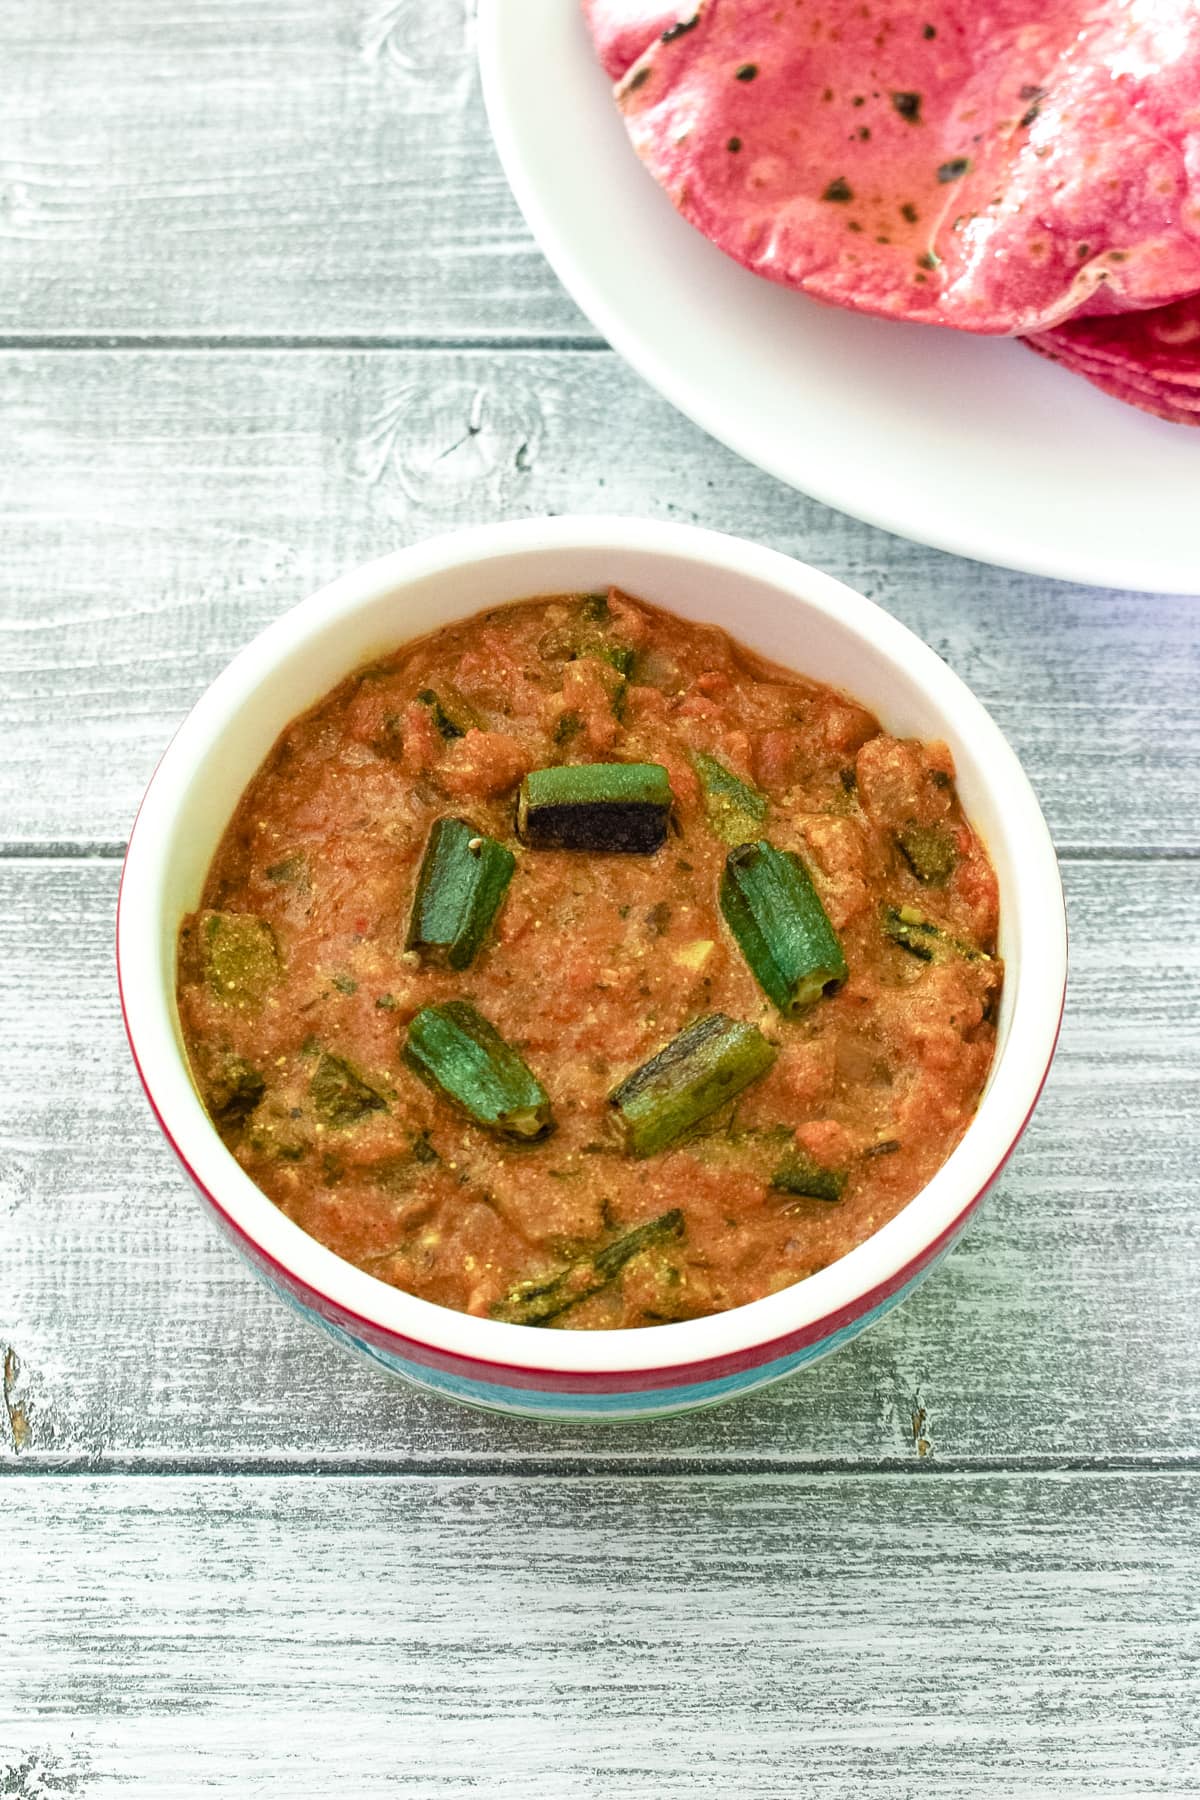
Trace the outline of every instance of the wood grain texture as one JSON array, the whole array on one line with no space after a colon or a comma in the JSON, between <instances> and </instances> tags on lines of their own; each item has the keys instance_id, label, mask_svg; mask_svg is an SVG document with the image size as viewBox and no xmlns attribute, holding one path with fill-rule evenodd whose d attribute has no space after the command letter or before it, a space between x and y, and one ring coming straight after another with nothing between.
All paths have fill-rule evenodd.
<instances>
[{"instance_id":1,"label":"wood grain texture","mask_svg":"<svg viewBox=\"0 0 1200 1800\"><path fill-rule=\"evenodd\" d=\"M0 1722L0 1771L40 1757L69 1791L114 1800L132 1786L166 1800L224 1794L485 1795L503 1800L726 1796L957 1800L1034 1795L1063 1800L1200 1793L1194 1544L1200 1476L1162 1475L1137 1479L1022 1477L610 1480L15 1479L4 1483L9 1583L0 1635L10 1638Z\"/></svg>"},{"instance_id":2,"label":"wood grain texture","mask_svg":"<svg viewBox=\"0 0 1200 1800\"><path fill-rule=\"evenodd\" d=\"M1094 592L979 568L885 536L787 490L705 438L604 350L533 247L491 149L474 71L473 0L0 1L0 1000L0 1793L12 1800L348 1795L501 1800L795 1800L1092 1800L1200 1794L1200 1642L1195 1604L1200 1442L1193 1297L1200 1292L1200 958L1193 891L1200 844L1200 615L1190 601ZM759 538L841 574L926 636L985 700L1027 765L1069 864L1074 977L1061 1053L1042 1110L981 1221L915 1300L843 1354L768 1392L714 1413L620 1429L551 1427L474 1415L358 1365L262 1292L208 1227L150 1120L119 1028L112 957L115 850L169 731L232 653L277 613L356 561L464 522L572 510L687 518Z\"/></svg>"},{"instance_id":3,"label":"wood grain texture","mask_svg":"<svg viewBox=\"0 0 1200 1800\"><path fill-rule=\"evenodd\" d=\"M357 561L468 521L551 512L622 511L691 520L756 537L844 576L910 624L976 689L1022 756L1062 846L1181 847L1200 845L1200 610L1188 599L1094 592L982 568L891 538L793 493L709 441L608 353L121 353L0 354L0 418L10 450L0 463L5 552L0 564L0 842L123 841L146 779L178 719L238 647L278 613Z\"/></svg>"},{"instance_id":4,"label":"wood grain texture","mask_svg":"<svg viewBox=\"0 0 1200 1800\"><path fill-rule=\"evenodd\" d=\"M0 335L213 334L399 337L593 335L534 248L492 149L474 66L473 0L210 0L202 7L161 5L158 0L78 0L67 9L48 0L0 0L0 66L4 71L4 104L0 112Z\"/></svg>"},{"instance_id":5,"label":"wood grain texture","mask_svg":"<svg viewBox=\"0 0 1200 1800\"><path fill-rule=\"evenodd\" d=\"M1193 927L1195 874L1191 866L1087 862L1067 869L1075 952L1067 1025L1051 1085L1029 1134L969 1238L905 1308L847 1350L790 1382L715 1412L631 1427L538 1425L467 1412L353 1361L263 1292L206 1224L149 1117L120 1032L110 955L116 867L83 862L0 863L0 1350L10 1352L8 1431L0 1414L0 1458L12 1467L353 1466L389 1468L629 1463L794 1466L1149 1461L1200 1454L1194 1296L1200 1292L1200 1233L1193 1189L1200 1146L1200 948Z\"/></svg>"}]
</instances>

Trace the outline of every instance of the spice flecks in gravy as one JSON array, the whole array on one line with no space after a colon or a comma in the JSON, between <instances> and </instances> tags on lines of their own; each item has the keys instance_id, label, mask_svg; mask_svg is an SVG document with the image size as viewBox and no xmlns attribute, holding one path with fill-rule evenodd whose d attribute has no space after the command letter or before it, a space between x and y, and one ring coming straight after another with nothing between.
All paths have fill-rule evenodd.
<instances>
[{"instance_id":1,"label":"spice flecks in gravy","mask_svg":"<svg viewBox=\"0 0 1200 1800\"><path fill-rule=\"evenodd\" d=\"M893 738L853 699L758 659L725 635L617 593L523 601L446 628L355 674L286 730L244 794L179 939L178 1007L196 1080L217 1128L242 1167L291 1219L338 1254L409 1293L478 1315L570 1330L649 1325L735 1307L802 1279L863 1241L929 1181L971 1120L995 1050L997 885L983 846L961 812L947 746ZM538 770L586 767L588 776L535 777Z\"/></svg>"}]
</instances>

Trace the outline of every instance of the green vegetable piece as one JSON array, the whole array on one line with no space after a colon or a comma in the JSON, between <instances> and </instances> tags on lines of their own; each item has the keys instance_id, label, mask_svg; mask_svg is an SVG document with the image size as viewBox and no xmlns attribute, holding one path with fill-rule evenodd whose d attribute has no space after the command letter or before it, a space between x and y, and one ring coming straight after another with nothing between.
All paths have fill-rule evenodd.
<instances>
[{"instance_id":1,"label":"green vegetable piece","mask_svg":"<svg viewBox=\"0 0 1200 1800\"><path fill-rule=\"evenodd\" d=\"M364 1080L348 1061L332 1053L322 1053L310 1084L310 1093L317 1116L325 1123L339 1128L352 1125L372 1111L387 1110L387 1101L381 1093Z\"/></svg>"},{"instance_id":2,"label":"green vegetable piece","mask_svg":"<svg viewBox=\"0 0 1200 1800\"><path fill-rule=\"evenodd\" d=\"M924 827L911 826L897 833L897 842L914 875L924 885L940 886L945 884L957 865L958 849L952 832L941 826Z\"/></svg>"},{"instance_id":3,"label":"green vegetable piece","mask_svg":"<svg viewBox=\"0 0 1200 1800\"><path fill-rule=\"evenodd\" d=\"M500 907L515 866L514 855L496 840L482 833L468 820L451 816L434 822L417 880L404 948L419 951L426 959L459 970L468 967L478 953Z\"/></svg>"},{"instance_id":4,"label":"green vegetable piece","mask_svg":"<svg viewBox=\"0 0 1200 1800\"><path fill-rule=\"evenodd\" d=\"M207 1085L207 1095L210 1114L217 1124L233 1127L241 1125L262 1101L266 1092L266 1082L257 1069L246 1059L231 1053L223 1058L216 1072Z\"/></svg>"},{"instance_id":5,"label":"green vegetable piece","mask_svg":"<svg viewBox=\"0 0 1200 1800\"><path fill-rule=\"evenodd\" d=\"M205 971L209 987L219 1000L247 1008L259 1004L280 976L280 958L274 933L269 923L255 915L214 911L202 912L199 923Z\"/></svg>"},{"instance_id":6,"label":"green vegetable piece","mask_svg":"<svg viewBox=\"0 0 1200 1800\"><path fill-rule=\"evenodd\" d=\"M633 669L636 652L611 636L611 612L606 594L585 595L568 621L544 634L539 644L539 653L546 662L571 661L589 655L599 657L612 666L623 677L628 677Z\"/></svg>"},{"instance_id":7,"label":"green vegetable piece","mask_svg":"<svg viewBox=\"0 0 1200 1800\"><path fill-rule=\"evenodd\" d=\"M627 679L633 670L636 653L632 648L619 645L606 645L599 654L614 667L622 678Z\"/></svg>"},{"instance_id":8,"label":"green vegetable piece","mask_svg":"<svg viewBox=\"0 0 1200 1800\"><path fill-rule=\"evenodd\" d=\"M417 696L418 701L429 707L436 728L441 736L448 740L464 737L471 728L479 728L480 722L478 716L463 698L451 689L445 687L440 695L432 689L421 690Z\"/></svg>"},{"instance_id":9,"label":"green vegetable piece","mask_svg":"<svg viewBox=\"0 0 1200 1800\"><path fill-rule=\"evenodd\" d=\"M506 1322L534 1326L543 1326L612 1283L634 1256L683 1236L685 1225L682 1211L675 1209L639 1226L587 1258L575 1262L557 1273L518 1284L492 1310L493 1317Z\"/></svg>"},{"instance_id":10,"label":"green vegetable piece","mask_svg":"<svg viewBox=\"0 0 1200 1800\"><path fill-rule=\"evenodd\" d=\"M843 950L803 863L794 853L780 851L763 839L733 848L727 857L719 895L722 912L754 976L775 1005L785 1014L793 1014L840 986L848 972Z\"/></svg>"},{"instance_id":11,"label":"green vegetable piece","mask_svg":"<svg viewBox=\"0 0 1200 1800\"><path fill-rule=\"evenodd\" d=\"M847 1170L824 1167L808 1151L793 1145L770 1177L772 1189L791 1195L819 1200L828 1203L835 1203L841 1200L847 1184Z\"/></svg>"},{"instance_id":12,"label":"green vegetable piece","mask_svg":"<svg viewBox=\"0 0 1200 1800\"><path fill-rule=\"evenodd\" d=\"M882 926L885 933L910 954L925 962L945 961L954 954L968 961L991 961L987 953L951 935L914 908L888 906L883 909Z\"/></svg>"},{"instance_id":13,"label":"green vegetable piece","mask_svg":"<svg viewBox=\"0 0 1200 1800\"><path fill-rule=\"evenodd\" d=\"M698 1122L730 1100L771 1066L779 1052L754 1025L715 1012L693 1023L623 1081L609 1097L620 1118L627 1148L638 1157L651 1155L677 1140Z\"/></svg>"},{"instance_id":14,"label":"green vegetable piece","mask_svg":"<svg viewBox=\"0 0 1200 1800\"><path fill-rule=\"evenodd\" d=\"M666 769L658 764L600 763L546 768L531 772L522 782L517 807L517 832L522 841L536 848L650 855L664 843L674 798Z\"/></svg>"},{"instance_id":15,"label":"green vegetable piece","mask_svg":"<svg viewBox=\"0 0 1200 1800\"><path fill-rule=\"evenodd\" d=\"M702 753L696 753L693 760L704 790L707 820L713 832L728 845L746 843L767 816L768 802L765 795L742 781L715 759Z\"/></svg>"},{"instance_id":16,"label":"green vegetable piece","mask_svg":"<svg viewBox=\"0 0 1200 1800\"><path fill-rule=\"evenodd\" d=\"M296 852L267 867L264 872L267 880L275 884L294 885L302 883L307 875L307 861L303 852Z\"/></svg>"},{"instance_id":17,"label":"green vegetable piece","mask_svg":"<svg viewBox=\"0 0 1200 1800\"><path fill-rule=\"evenodd\" d=\"M423 1081L483 1127L522 1141L534 1141L548 1135L554 1123L548 1094L520 1056L470 1003L459 1000L424 1007L411 1021L403 1051L404 1062Z\"/></svg>"},{"instance_id":18,"label":"green vegetable piece","mask_svg":"<svg viewBox=\"0 0 1200 1800\"><path fill-rule=\"evenodd\" d=\"M440 1160L426 1132L415 1134L407 1151L391 1154L359 1167L358 1173L375 1185L391 1193L406 1193L421 1183L427 1170Z\"/></svg>"}]
</instances>

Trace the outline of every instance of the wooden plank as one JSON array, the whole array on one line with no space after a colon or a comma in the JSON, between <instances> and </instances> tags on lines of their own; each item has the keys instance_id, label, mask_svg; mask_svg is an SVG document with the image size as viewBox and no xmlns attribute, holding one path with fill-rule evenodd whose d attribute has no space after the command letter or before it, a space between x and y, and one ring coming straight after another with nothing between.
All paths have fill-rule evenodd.
<instances>
[{"instance_id":1,"label":"wooden plank","mask_svg":"<svg viewBox=\"0 0 1200 1800\"><path fill-rule=\"evenodd\" d=\"M1083 863L1067 869L1075 947L1072 992L1059 1062L1038 1118L968 1240L907 1306L849 1349L790 1382L715 1412L631 1427L549 1427L466 1412L353 1361L270 1299L208 1227L156 1132L136 1084L117 1019L110 946L117 871L110 863L0 863L0 1363L9 1352L8 1430L0 1429L4 1460L24 1467L335 1466L397 1468L566 1465L819 1466L933 1462L1040 1466L1080 1460L1143 1460L1200 1453L1194 1319L1180 1297L1200 1293L1195 1174L1200 1150L1200 950L1193 927L1195 874L1189 865Z\"/></svg>"},{"instance_id":2,"label":"wooden plank","mask_svg":"<svg viewBox=\"0 0 1200 1800\"><path fill-rule=\"evenodd\" d=\"M6 0L0 6L0 65L6 72L0 125L0 336L79 334L502 337L592 333L534 247L492 149L474 66L473 0L210 0L202 9L136 0L70 7Z\"/></svg>"},{"instance_id":3,"label":"wooden plank","mask_svg":"<svg viewBox=\"0 0 1200 1800\"><path fill-rule=\"evenodd\" d=\"M797 1790L827 1800L862 1792L895 1800L963 1800L1033 1794L1059 1800L1197 1794L1196 1475L1141 1476L611 1480L11 1479L4 1486L9 1578L1 1633L10 1638L0 1739L0 1787L26 1797L61 1791L114 1800L135 1783L168 1800L227 1794L311 1795L315 1771L344 1756L355 1796L483 1793L498 1800L587 1800L613 1794L791 1800ZM21 1786L10 1774L38 1757L61 1786Z\"/></svg>"},{"instance_id":4,"label":"wooden plank","mask_svg":"<svg viewBox=\"0 0 1200 1800\"><path fill-rule=\"evenodd\" d=\"M144 353L0 355L0 414L10 451L0 466L5 542L0 583L0 841L121 841L154 763L178 718L236 649L277 613L358 560L479 518L567 511L652 513L742 532L831 569L905 619L975 686L1023 757L1063 845L1191 848L1200 842L1200 612L1188 599L1098 593L982 568L898 541L801 498L709 441L609 354Z\"/></svg>"}]
</instances>

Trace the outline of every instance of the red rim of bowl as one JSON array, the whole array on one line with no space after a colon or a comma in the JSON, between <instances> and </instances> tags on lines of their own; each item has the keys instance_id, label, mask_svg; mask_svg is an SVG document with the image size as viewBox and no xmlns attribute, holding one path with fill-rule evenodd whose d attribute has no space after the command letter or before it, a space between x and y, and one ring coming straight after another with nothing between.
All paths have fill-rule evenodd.
<instances>
[{"instance_id":1,"label":"red rim of bowl","mask_svg":"<svg viewBox=\"0 0 1200 1800\"><path fill-rule=\"evenodd\" d=\"M129 837L119 888L116 923L117 976L123 1022L138 1076L157 1123L197 1191L261 1268L294 1292L312 1297L315 1308L361 1329L364 1335L433 1365L506 1377L515 1385L592 1392L685 1385L740 1368L753 1367L825 1338L905 1286L957 1233L1006 1165L1038 1104L1055 1054L1065 1005L1067 953L1065 907L1052 845L1031 788L1005 739L969 690L914 633L851 588L778 552L702 528L615 518L561 518L516 522L455 532L359 567L303 601L247 646L202 697L168 747L149 782ZM244 1183L276 1220L300 1260L311 1260L379 1296L381 1311L396 1307L429 1324L428 1335L416 1335L354 1305L263 1244L213 1191L169 1122L144 1066L130 1009L122 950L126 883L142 818L177 741L216 691L269 640L275 650L281 627L305 614L304 623L330 611L349 611L428 572L467 567L482 556L581 548L655 553L708 561L774 581L802 605L865 610L877 633L898 638L913 660L929 660L985 724L1032 805L1058 889L1053 950L1062 968L1055 1021L1042 1067L1021 1119L964 1205L879 1278L858 1284L837 1306L782 1330L770 1329L727 1348L646 1363L637 1357L591 1366L555 1358L556 1340L616 1346L618 1340L652 1340L659 1350L677 1336L792 1300L867 1251L918 1205L968 1141L977 1120L930 1183L877 1232L835 1263L780 1293L707 1319L654 1328L590 1334L535 1334L551 1355L529 1361L515 1354L531 1334L524 1328L471 1317L414 1297L358 1270L287 1221L252 1183L223 1145L191 1089L206 1136L227 1160L230 1180ZM445 1342L460 1332L472 1339L484 1332L511 1356ZM185 1056L174 1032L175 1052L191 1088ZM1004 1046L993 1069L993 1079L1010 1048Z\"/></svg>"}]
</instances>

